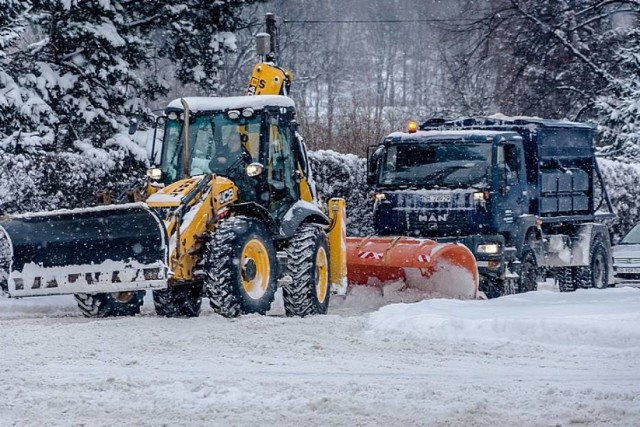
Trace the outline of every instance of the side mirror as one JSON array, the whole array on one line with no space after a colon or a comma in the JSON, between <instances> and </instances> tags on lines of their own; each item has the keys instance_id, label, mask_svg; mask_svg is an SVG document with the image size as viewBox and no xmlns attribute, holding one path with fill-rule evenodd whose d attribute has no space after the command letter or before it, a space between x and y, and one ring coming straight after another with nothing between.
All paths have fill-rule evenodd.
<instances>
[{"instance_id":1,"label":"side mirror","mask_svg":"<svg viewBox=\"0 0 640 427\"><path fill-rule=\"evenodd\" d=\"M376 176L378 171L379 164L384 152L384 147L378 146L376 149L367 160L367 177L366 181L368 185L374 185L376 180Z\"/></svg>"}]
</instances>

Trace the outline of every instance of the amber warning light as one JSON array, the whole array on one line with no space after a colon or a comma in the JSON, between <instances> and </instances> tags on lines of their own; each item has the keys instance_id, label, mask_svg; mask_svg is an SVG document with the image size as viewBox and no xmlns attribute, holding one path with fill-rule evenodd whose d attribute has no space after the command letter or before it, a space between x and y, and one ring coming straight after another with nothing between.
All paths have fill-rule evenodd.
<instances>
[{"instance_id":1,"label":"amber warning light","mask_svg":"<svg viewBox=\"0 0 640 427\"><path fill-rule=\"evenodd\" d=\"M408 133L414 133L418 130L418 126L417 122L411 121L408 124L407 129L408 127Z\"/></svg>"}]
</instances>

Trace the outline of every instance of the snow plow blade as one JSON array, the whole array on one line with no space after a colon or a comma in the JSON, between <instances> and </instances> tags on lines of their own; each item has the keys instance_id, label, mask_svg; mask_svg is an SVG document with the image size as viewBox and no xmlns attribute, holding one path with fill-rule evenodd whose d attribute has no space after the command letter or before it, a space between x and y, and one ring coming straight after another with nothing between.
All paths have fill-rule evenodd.
<instances>
[{"instance_id":1,"label":"snow plow blade","mask_svg":"<svg viewBox=\"0 0 640 427\"><path fill-rule=\"evenodd\" d=\"M166 287L167 269L167 237L162 221L143 203L115 205L92 208L28 214L0 218L0 286L13 297L19 297L62 294L116 292L150 288Z\"/></svg>"},{"instance_id":2,"label":"snow plow blade","mask_svg":"<svg viewBox=\"0 0 640 427\"><path fill-rule=\"evenodd\" d=\"M438 296L462 299L475 299L479 297L478 292L479 277L476 260L471 251L463 245L454 243L438 243L432 240L403 237L382 237L354 238L347 238L347 272L349 285L383 286L389 282L403 280L406 287L428 292Z\"/></svg>"}]
</instances>

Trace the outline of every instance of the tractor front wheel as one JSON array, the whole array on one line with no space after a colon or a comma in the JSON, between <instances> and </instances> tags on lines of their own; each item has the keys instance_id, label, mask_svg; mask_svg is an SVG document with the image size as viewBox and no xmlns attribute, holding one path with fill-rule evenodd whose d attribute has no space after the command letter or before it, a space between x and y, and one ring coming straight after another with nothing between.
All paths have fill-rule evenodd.
<instances>
[{"instance_id":1,"label":"tractor front wheel","mask_svg":"<svg viewBox=\"0 0 640 427\"><path fill-rule=\"evenodd\" d=\"M269 310L274 299L277 284L278 268L276 253L273 242L263 223L256 219L241 216L237 216L224 221L211 236L205 255L205 287L212 308L219 314L226 317L235 317L242 314L255 313L264 314Z\"/></svg>"}]
</instances>

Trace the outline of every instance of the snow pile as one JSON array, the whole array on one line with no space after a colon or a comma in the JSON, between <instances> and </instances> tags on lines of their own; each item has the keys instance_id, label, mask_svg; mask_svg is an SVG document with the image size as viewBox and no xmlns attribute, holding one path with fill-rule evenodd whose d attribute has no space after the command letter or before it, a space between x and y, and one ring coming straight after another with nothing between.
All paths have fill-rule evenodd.
<instances>
[{"instance_id":1,"label":"snow pile","mask_svg":"<svg viewBox=\"0 0 640 427\"><path fill-rule=\"evenodd\" d=\"M309 157L317 189L321 200L325 202L334 197L340 197L346 199L347 209L347 233L351 236L365 236L373 233L373 221L372 217L373 201L369 196L371 189L366 183L366 159L352 154L343 154L330 150L309 151Z\"/></svg>"},{"instance_id":2,"label":"snow pile","mask_svg":"<svg viewBox=\"0 0 640 427\"><path fill-rule=\"evenodd\" d=\"M640 344L640 289L630 288L599 290L580 290L574 293L561 294L549 291L542 291L504 297L498 299L469 301L434 299L411 304L398 304L386 306L371 314L368 325L372 330L399 332L428 340L476 341L506 343L522 342L529 343L533 342L555 346L585 346L638 349Z\"/></svg>"},{"instance_id":3,"label":"snow pile","mask_svg":"<svg viewBox=\"0 0 640 427\"><path fill-rule=\"evenodd\" d=\"M133 143L126 147L121 139L111 142L109 148L97 148L88 143L77 144L76 149L81 152L52 152L47 150L35 149L28 152L23 150L0 150L0 162L3 166L0 170L0 210L7 214L90 206L95 204L97 191L108 189L116 196L121 192L139 182L144 173L144 163L140 162L140 157L145 154L142 148L133 149Z\"/></svg>"}]
</instances>

